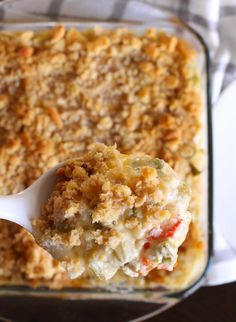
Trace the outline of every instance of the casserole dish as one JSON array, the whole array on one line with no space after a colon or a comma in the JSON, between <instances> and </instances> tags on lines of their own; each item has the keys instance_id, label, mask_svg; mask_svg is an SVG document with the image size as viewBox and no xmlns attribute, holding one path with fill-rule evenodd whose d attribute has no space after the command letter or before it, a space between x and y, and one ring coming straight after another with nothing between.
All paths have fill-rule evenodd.
<instances>
[{"instance_id":1,"label":"casserole dish","mask_svg":"<svg viewBox=\"0 0 236 322\"><path fill-rule=\"evenodd\" d=\"M77 307L93 305L94 308L93 315L99 314L103 306L92 304L99 300L105 300L107 305L111 308L112 313L112 306L117 307L117 303L121 303L122 308L122 301L155 303L159 312L174 304L180 299L188 295L195 289L201 285L203 276L205 272L211 255L212 245L212 160L211 133L211 117L209 83L209 61L208 52L203 40L196 32L176 19L165 18L165 12L161 10L138 1L131 1L129 4L131 14L136 7L136 18L137 16L137 4L147 9L155 10L159 19L155 20L153 18L149 22L132 20L130 16L125 17L124 21L106 21L102 16L100 20L75 21L67 16L62 18L60 22L67 28L74 28L80 30L85 30L97 27L107 30L125 28L138 34L142 33L149 28L154 28L176 36L186 40L197 53L197 63L201 81L201 89L203 110L201 114L202 132L201 148L205 151L206 166L201 174L201 193L199 223L202 234L202 242L204 246L201 250L201 255L194 265L189 279L170 287L170 284L157 283L157 285L150 284L144 287L133 286L129 283L107 288L106 286L99 284L92 287L83 286L77 287L65 287L59 290L48 289L46 284L35 289L22 285L7 285L7 283L1 287L1 295L11 295L25 297L32 296L37 298L41 303L45 303L45 297L52 303L52 307L56 302L55 298L63 299L62 305L66 308L71 306L70 299L83 300L81 304L74 302ZM1 24L1 28L9 32L16 31L32 30L34 31L51 28L58 24L58 22L52 21L44 21L48 18L41 16L36 18L42 21L32 22L6 21ZM123 313L115 318L118 321L139 320L135 311ZM27 12L21 12L17 11L21 18L29 20L30 16ZM195 260L190 256L188 259L191 263ZM9 312L6 316L10 318L14 318ZM145 312L154 310L153 306ZM32 15L32 20L36 20ZM92 319L87 316L87 320Z\"/></svg>"}]
</instances>

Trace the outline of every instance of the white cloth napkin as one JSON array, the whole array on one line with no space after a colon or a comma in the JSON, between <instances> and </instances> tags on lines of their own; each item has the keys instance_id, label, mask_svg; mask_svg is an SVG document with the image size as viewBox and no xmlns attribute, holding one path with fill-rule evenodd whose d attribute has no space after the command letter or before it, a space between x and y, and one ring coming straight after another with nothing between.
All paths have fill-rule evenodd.
<instances>
[{"instance_id":1,"label":"white cloth napkin","mask_svg":"<svg viewBox=\"0 0 236 322\"><path fill-rule=\"evenodd\" d=\"M150 8L149 4L158 5L170 13L176 15L195 29L202 35L210 50L211 62L212 90L212 103L216 102L221 92L236 76L236 36L234 28L236 25L236 0L151 0L144 2L139 2L135 0L126 0L122 1L114 0L82 0L78 1L72 0L42 0L38 1L30 0L21 0L15 1L7 0L7 7L0 7L0 20L36 18L45 19L53 16L55 21L58 17L71 18L75 18L81 17L105 19L118 19L145 20L149 21L154 18L158 18L158 12ZM215 231L215 242L213 263L206 278L206 285L212 285L229 282L236 279L236 256L231 248L224 239L218 227Z\"/></svg>"}]
</instances>

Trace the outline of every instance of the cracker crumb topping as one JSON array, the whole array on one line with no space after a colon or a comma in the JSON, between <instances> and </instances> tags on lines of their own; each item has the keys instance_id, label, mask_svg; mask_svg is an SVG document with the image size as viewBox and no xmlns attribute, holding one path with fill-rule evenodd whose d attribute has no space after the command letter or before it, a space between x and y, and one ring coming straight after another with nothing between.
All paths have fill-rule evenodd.
<instances>
[{"instance_id":1,"label":"cracker crumb topping","mask_svg":"<svg viewBox=\"0 0 236 322\"><path fill-rule=\"evenodd\" d=\"M140 153L163 159L171 165L181 178L185 179L193 191L191 210L196 224L191 225L188 239L181 249L178 264L173 273L153 272L147 276L145 283L156 281L172 285L181 279L177 276L188 276L185 270L187 257L196 258L200 256L201 233L197 228L200 188L199 174L204 167L201 163L203 156L198 137L201 131L200 117L202 106L198 74L194 50L182 39L151 29L139 35L125 29L108 30L94 29L81 31L58 26L51 29L37 31L27 30L22 32L0 31L0 177L0 194L16 193L27 187L50 167L71 157L79 157L93 142L101 142L110 145L116 144L120 151L127 154ZM29 283L34 286L42 284L52 287L59 287L72 284L55 261L34 242L29 234L12 224L1 221L0 278L4 281L23 283ZM89 285L98 282L88 277L73 283ZM25 254L38 253L46 260L37 260ZM138 201L142 204L142 195Z\"/></svg>"}]
</instances>

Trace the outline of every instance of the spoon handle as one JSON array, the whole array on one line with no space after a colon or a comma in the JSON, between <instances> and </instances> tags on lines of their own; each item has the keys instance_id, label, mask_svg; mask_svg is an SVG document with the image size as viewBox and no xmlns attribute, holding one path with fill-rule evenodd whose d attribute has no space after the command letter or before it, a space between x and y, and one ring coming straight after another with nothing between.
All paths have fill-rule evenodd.
<instances>
[{"instance_id":1,"label":"spoon handle","mask_svg":"<svg viewBox=\"0 0 236 322\"><path fill-rule=\"evenodd\" d=\"M30 232L32 232L32 225L30 220L27 216L27 200L28 199L24 198L24 193L21 193L17 194L4 196L0 196L0 219L4 219L15 223L23 227L29 231Z\"/></svg>"}]
</instances>

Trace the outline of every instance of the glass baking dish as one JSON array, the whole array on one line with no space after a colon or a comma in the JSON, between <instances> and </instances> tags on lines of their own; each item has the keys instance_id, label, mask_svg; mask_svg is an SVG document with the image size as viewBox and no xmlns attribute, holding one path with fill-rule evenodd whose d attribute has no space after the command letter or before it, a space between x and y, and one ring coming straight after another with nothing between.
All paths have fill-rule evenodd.
<instances>
[{"instance_id":1,"label":"glass baking dish","mask_svg":"<svg viewBox=\"0 0 236 322\"><path fill-rule=\"evenodd\" d=\"M209 56L207 48L201 36L196 32L177 18L167 14L164 10L141 1L130 1L127 14L121 19L107 19L102 12L95 20L92 9L95 5L92 0L84 2L81 11L71 14L72 1L67 1L69 13L63 9L63 13L56 16L50 15L45 15L44 11L37 7L37 14L31 12L27 6L31 1L25 1L21 2L22 7L18 7L20 2L6 2L5 21L0 24L1 29L11 31L32 29L36 30L45 29L55 26L59 20L67 27L72 27L80 30L92 28L96 25L105 29L110 29L123 27L134 31L138 33L150 27L176 35L188 41L197 53L197 61L201 79L201 87L203 102L202 122L203 126L203 140L202 145L206 153L207 166L202 175L202 189L201 226L205 245L204 258L201 267L188 284L173 290L162 287L155 287L147 289L130 289L125 287L109 290L105 288L75 289L49 290L45 288L32 289L28 287L18 286L0 286L1 302L4 298L13 297L23 305L29 303L38 310L37 304L41 303L40 307L51 305L53 311L59 305L63 306L64 313L71 309L71 299L76 300L72 302L78 313L87 308L92 308L94 316L101 316L104 306L95 304L105 300L105 307L110 306L106 313L116 312L113 321L140 321L166 309L191 293L203 284L203 277L206 271L212 251L212 157L210 92L209 75ZM16 318L17 309L13 315L6 302L5 310L1 312L9 318ZM91 315L87 311L83 321L92 321ZM146 308L141 311L137 309L137 302L141 303ZM103 4L111 5L110 1L102 1ZM121 1L112 1L113 5ZM138 14L137 5L141 7ZM148 20L148 11L150 16Z\"/></svg>"}]
</instances>

